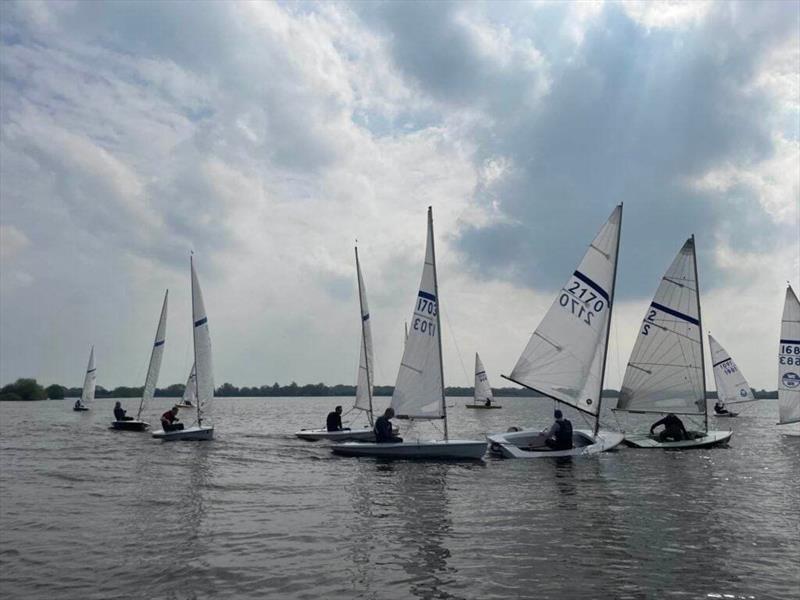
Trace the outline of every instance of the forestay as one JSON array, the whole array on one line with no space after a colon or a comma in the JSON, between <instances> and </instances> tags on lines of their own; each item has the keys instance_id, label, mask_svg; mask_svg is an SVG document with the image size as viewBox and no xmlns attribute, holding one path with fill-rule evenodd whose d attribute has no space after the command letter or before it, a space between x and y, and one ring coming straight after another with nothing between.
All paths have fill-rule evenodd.
<instances>
[{"instance_id":1,"label":"forestay","mask_svg":"<svg viewBox=\"0 0 800 600\"><path fill-rule=\"evenodd\" d=\"M512 380L594 415L598 414L607 343L608 327L615 276L622 208L618 205L593 240L580 263L558 295L532 336L509 377Z\"/></svg>"},{"instance_id":2,"label":"forestay","mask_svg":"<svg viewBox=\"0 0 800 600\"><path fill-rule=\"evenodd\" d=\"M732 404L755 401L753 392L745 378L725 349L709 333L708 337L711 355L711 359L718 397L723 403Z\"/></svg>"},{"instance_id":3,"label":"forestay","mask_svg":"<svg viewBox=\"0 0 800 600\"><path fill-rule=\"evenodd\" d=\"M365 286L361 272L357 248L356 255L357 278L359 293L361 328L361 337L359 367L357 378L356 399L354 407L361 410L372 411L372 402L374 375L374 359L370 317Z\"/></svg>"},{"instance_id":4,"label":"forestay","mask_svg":"<svg viewBox=\"0 0 800 600\"><path fill-rule=\"evenodd\" d=\"M702 340L698 294L694 237L686 241L664 276L647 311L637 338L625 373L618 403L618 409L683 413L688 414L705 414L705 387L703 375Z\"/></svg>"},{"instance_id":5,"label":"forestay","mask_svg":"<svg viewBox=\"0 0 800 600\"><path fill-rule=\"evenodd\" d=\"M207 317L202 294L193 263L193 258L190 262L191 267L193 331L195 358L196 388L198 421L202 422L202 416L210 410L214 392L212 369L211 345Z\"/></svg>"},{"instance_id":6,"label":"forestay","mask_svg":"<svg viewBox=\"0 0 800 600\"><path fill-rule=\"evenodd\" d=\"M191 405L195 405L197 400L196 393L196 372L195 365L193 364L188 378L182 398L182 404Z\"/></svg>"},{"instance_id":7,"label":"forestay","mask_svg":"<svg viewBox=\"0 0 800 600\"><path fill-rule=\"evenodd\" d=\"M477 352L476 351L475 361L474 399L476 403L480 402L484 402L488 399L493 400L492 390L483 364Z\"/></svg>"},{"instance_id":8,"label":"forestay","mask_svg":"<svg viewBox=\"0 0 800 600\"><path fill-rule=\"evenodd\" d=\"M92 345L90 352L90 355L83 385L81 399L81 404L85 405L89 402L93 401L95 396L96 378L96 370L94 356L94 349Z\"/></svg>"},{"instance_id":9,"label":"forestay","mask_svg":"<svg viewBox=\"0 0 800 600\"><path fill-rule=\"evenodd\" d=\"M415 302L408 335L391 402L391 406L399 418L436 419L445 417L439 324L438 320L438 302L435 277L432 213L429 208L427 240L424 265L418 294Z\"/></svg>"},{"instance_id":10,"label":"forestay","mask_svg":"<svg viewBox=\"0 0 800 600\"><path fill-rule=\"evenodd\" d=\"M779 406L779 424L786 424L800 422L800 303L792 288L788 285L787 289L782 319L779 354L778 358L779 366L778 394Z\"/></svg>"},{"instance_id":11,"label":"forestay","mask_svg":"<svg viewBox=\"0 0 800 600\"><path fill-rule=\"evenodd\" d=\"M153 398L159 376L165 344L165 339L168 301L168 289L165 294L153 346L151 352L149 364L142 396L137 414L136 420L140 420L143 411L149 401Z\"/></svg>"}]
</instances>

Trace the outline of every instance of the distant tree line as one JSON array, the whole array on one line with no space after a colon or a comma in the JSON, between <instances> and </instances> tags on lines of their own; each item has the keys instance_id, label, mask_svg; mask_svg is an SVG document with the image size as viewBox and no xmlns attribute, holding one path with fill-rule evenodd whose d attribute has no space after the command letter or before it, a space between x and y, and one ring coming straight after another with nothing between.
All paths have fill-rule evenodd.
<instances>
[{"instance_id":1,"label":"distant tree line","mask_svg":"<svg viewBox=\"0 0 800 600\"><path fill-rule=\"evenodd\" d=\"M355 386L338 384L329 386L322 383L299 385L295 382L282 387L277 382L272 385L238 387L226 382L215 390L216 397L293 397L316 396L355 396ZM70 388L56 384L49 385L45 388L34 379L22 378L13 383L0 388L0 401L29 401L51 399L56 400L71 397L80 397L82 390L79 386ZM143 386L135 387L121 386L108 390L98 385L94 395L99 398L125 398L140 397L143 392ZM526 388L493 388L493 395L500 397L529 397L537 395ZM182 397L186 385L178 383L164 388L157 388L154 394L158 397ZM457 397L472 397L474 393L473 387L462 387L452 386L446 388L446 395ZM757 399L777 399L777 391L762 390L753 390ZM393 386L374 386L374 396L392 396ZM602 396L611 398L618 397L619 391L612 389L605 389ZM706 395L708 399L716 399L718 393L709 391Z\"/></svg>"}]
</instances>

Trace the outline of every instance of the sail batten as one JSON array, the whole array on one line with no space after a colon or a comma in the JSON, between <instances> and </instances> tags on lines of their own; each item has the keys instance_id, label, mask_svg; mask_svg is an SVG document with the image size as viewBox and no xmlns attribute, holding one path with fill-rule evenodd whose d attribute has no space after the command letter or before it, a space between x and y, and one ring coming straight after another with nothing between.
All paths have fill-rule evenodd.
<instances>
[{"instance_id":1,"label":"sail batten","mask_svg":"<svg viewBox=\"0 0 800 600\"><path fill-rule=\"evenodd\" d=\"M800 303L791 286L787 286L781 326L778 361L779 372L778 385L779 424L790 424L800 421Z\"/></svg>"}]
</instances>

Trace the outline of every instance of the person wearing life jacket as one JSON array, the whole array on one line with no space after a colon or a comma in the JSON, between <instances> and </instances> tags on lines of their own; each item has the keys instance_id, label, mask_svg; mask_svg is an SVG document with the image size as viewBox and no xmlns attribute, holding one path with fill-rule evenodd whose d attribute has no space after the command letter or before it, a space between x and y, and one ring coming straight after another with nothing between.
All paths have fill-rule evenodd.
<instances>
[{"instance_id":1,"label":"person wearing life jacket","mask_svg":"<svg viewBox=\"0 0 800 600\"><path fill-rule=\"evenodd\" d=\"M164 432L183 430L184 427L182 423L178 422L177 415L179 410L178 406L173 406L170 410L166 411L161 417L161 424Z\"/></svg>"},{"instance_id":2,"label":"person wearing life jacket","mask_svg":"<svg viewBox=\"0 0 800 600\"><path fill-rule=\"evenodd\" d=\"M130 421L135 419L126 415L126 411L121 406L121 402L117 401L115 404L114 411L115 421Z\"/></svg>"},{"instance_id":3,"label":"person wearing life jacket","mask_svg":"<svg viewBox=\"0 0 800 600\"><path fill-rule=\"evenodd\" d=\"M385 410L384 414L375 421L374 430L375 438L377 443L399 443L403 441L402 437L395 436L393 432L393 427L390 419L395 416L395 412L393 408L390 407Z\"/></svg>"},{"instance_id":4,"label":"person wearing life jacket","mask_svg":"<svg viewBox=\"0 0 800 600\"><path fill-rule=\"evenodd\" d=\"M326 420L326 428L328 432L332 432L350 430L350 428L343 428L341 417L342 413L342 406L340 405L336 406L334 411L329 413Z\"/></svg>"},{"instance_id":5,"label":"person wearing life jacket","mask_svg":"<svg viewBox=\"0 0 800 600\"><path fill-rule=\"evenodd\" d=\"M657 437L660 442L690 440L690 436L681 420L674 413L669 413L663 418L652 424L650 428L650 436L655 435L654 430L659 426L663 425L664 429L659 433Z\"/></svg>"},{"instance_id":6,"label":"person wearing life jacket","mask_svg":"<svg viewBox=\"0 0 800 600\"><path fill-rule=\"evenodd\" d=\"M714 410L716 414L729 414L729 412L725 407L724 402L723 404L722 400L718 399L715 404L714 406Z\"/></svg>"},{"instance_id":7,"label":"person wearing life jacket","mask_svg":"<svg viewBox=\"0 0 800 600\"><path fill-rule=\"evenodd\" d=\"M545 444L552 450L565 450L573 448L573 441L572 437L573 431L572 424L568 419L564 418L561 410L556 409L554 412L555 421L546 434Z\"/></svg>"}]
</instances>

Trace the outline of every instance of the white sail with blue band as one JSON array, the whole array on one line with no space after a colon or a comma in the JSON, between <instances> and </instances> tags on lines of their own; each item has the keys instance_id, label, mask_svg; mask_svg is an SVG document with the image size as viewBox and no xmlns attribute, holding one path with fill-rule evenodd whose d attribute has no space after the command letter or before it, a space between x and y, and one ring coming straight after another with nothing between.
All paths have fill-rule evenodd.
<instances>
[{"instance_id":1,"label":"white sail with blue band","mask_svg":"<svg viewBox=\"0 0 800 600\"><path fill-rule=\"evenodd\" d=\"M490 384L483 364L477 352L476 351L475 360L474 398L475 403L482 403L488 400L493 400L492 388Z\"/></svg>"},{"instance_id":2,"label":"white sail with blue band","mask_svg":"<svg viewBox=\"0 0 800 600\"><path fill-rule=\"evenodd\" d=\"M779 424L786 424L800 422L800 302L792 289L790 285L787 288L781 326L781 334L778 360L779 364L778 391L779 417Z\"/></svg>"},{"instance_id":3,"label":"white sail with blue band","mask_svg":"<svg viewBox=\"0 0 800 600\"><path fill-rule=\"evenodd\" d=\"M211 344L207 317L202 294L194 266L193 258L190 258L191 274L193 335L195 358L195 384L197 400L197 409L198 423L202 423L202 418L210 410L214 392L212 365Z\"/></svg>"},{"instance_id":4,"label":"white sail with blue band","mask_svg":"<svg viewBox=\"0 0 800 600\"><path fill-rule=\"evenodd\" d=\"M617 206L590 245L577 268L559 293L532 336L508 378L512 380L593 415L598 414L607 342L608 320L610 312L610 292L613 291L622 207Z\"/></svg>"},{"instance_id":5,"label":"white sail with blue band","mask_svg":"<svg viewBox=\"0 0 800 600\"><path fill-rule=\"evenodd\" d=\"M165 293L155 338L150 358L142 396L136 418L137 421L141 419L141 415L154 395L160 371L165 344L168 298L168 289Z\"/></svg>"},{"instance_id":6,"label":"white sail with blue band","mask_svg":"<svg viewBox=\"0 0 800 600\"><path fill-rule=\"evenodd\" d=\"M356 248L357 279L359 294L362 336L361 337L359 367L357 378L356 397L354 408L372 412L372 404L374 373L374 359L370 315L367 300L367 295L358 257L358 252Z\"/></svg>"},{"instance_id":7,"label":"white sail with blue band","mask_svg":"<svg viewBox=\"0 0 800 600\"><path fill-rule=\"evenodd\" d=\"M735 404L745 402L752 402L756 400L753 392L743 374L728 353L709 332L708 336L711 360L719 401L725 404Z\"/></svg>"},{"instance_id":8,"label":"white sail with blue band","mask_svg":"<svg viewBox=\"0 0 800 600\"><path fill-rule=\"evenodd\" d=\"M94 347L92 346L90 351L90 355L85 376L80 403L85 406L88 403L93 401L95 396L96 380L96 370L94 356Z\"/></svg>"}]
</instances>

